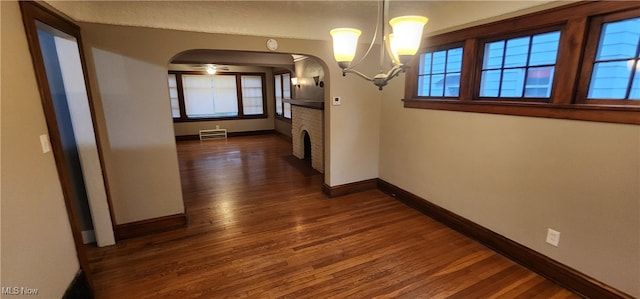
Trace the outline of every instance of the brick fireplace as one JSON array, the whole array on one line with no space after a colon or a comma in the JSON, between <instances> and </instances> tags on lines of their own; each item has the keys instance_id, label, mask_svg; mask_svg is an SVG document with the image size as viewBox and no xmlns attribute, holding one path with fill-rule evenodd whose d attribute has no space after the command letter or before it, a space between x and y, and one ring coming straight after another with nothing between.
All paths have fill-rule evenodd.
<instances>
[{"instance_id":1,"label":"brick fireplace","mask_svg":"<svg viewBox=\"0 0 640 299\"><path fill-rule=\"evenodd\" d=\"M293 155L300 159L310 159L312 168L324 174L324 107L323 102L317 102L294 100L289 101L292 105L292 137Z\"/></svg>"}]
</instances>

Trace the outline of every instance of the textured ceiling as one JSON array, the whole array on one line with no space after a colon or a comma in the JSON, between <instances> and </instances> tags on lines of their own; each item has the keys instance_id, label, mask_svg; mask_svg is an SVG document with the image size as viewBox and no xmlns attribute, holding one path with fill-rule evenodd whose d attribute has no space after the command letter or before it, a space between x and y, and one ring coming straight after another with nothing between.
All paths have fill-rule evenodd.
<instances>
[{"instance_id":1,"label":"textured ceiling","mask_svg":"<svg viewBox=\"0 0 640 299\"><path fill-rule=\"evenodd\" d=\"M376 18L380 2L364 0L350 1L343 0L323 1L241 1L237 0L217 1L66 1L45 0L48 4L77 21L84 22L157 28L201 32L319 40L330 40L329 30L338 27L354 27L362 30L361 43L367 43L371 40L376 24ZM441 1L430 1L420 0L406 1L393 1L389 1L389 17L404 15L421 15L429 17L429 22L425 28L425 35L442 32L491 21L567 3L567 1L517 1L486 1L482 0L462 1L455 0ZM192 64L197 63L214 63L232 65L261 65L280 66L293 63L290 54L282 57L271 55L274 53L251 53L231 51L206 51L186 53L174 63Z\"/></svg>"},{"instance_id":2,"label":"textured ceiling","mask_svg":"<svg viewBox=\"0 0 640 299\"><path fill-rule=\"evenodd\" d=\"M378 2L374 1L185 1L56 1L48 0L47 3L77 21L204 32L322 40L331 39L327 31L336 27L354 27L363 30L362 40L369 40L375 27ZM475 24L484 22L523 10L533 10L560 4L553 1L419 1L390 1L389 17L409 14L427 16L430 20L426 28L426 34L449 30L470 24Z\"/></svg>"}]
</instances>

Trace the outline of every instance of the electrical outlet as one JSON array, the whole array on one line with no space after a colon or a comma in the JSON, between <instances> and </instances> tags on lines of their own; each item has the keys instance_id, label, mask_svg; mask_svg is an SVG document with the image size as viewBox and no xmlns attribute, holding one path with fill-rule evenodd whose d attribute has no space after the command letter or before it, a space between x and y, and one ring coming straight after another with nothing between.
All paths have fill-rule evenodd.
<instances>
[{"instance_id":1,"label":"electrical outlet","mask_svg":"<svg viewBox=\"0 0 640 299\"><path fill-rule=\"evenodd\" d=\"M546 242L552 245L557 247L559 246L560 236L560 232L552 229L550 228L548 228L547 236L546 238Z\"/></svg>"},{"instance_id":2,"label":"electrical outlet","mask_svg":"<svg viewBox=\"0 0 640 299\"><path fill-rule=\"evenodd\" d=\"M341 98L339 97L334 97L333 96L332 105L336 106L341 105Z\"/></svg>"}]
</instances>

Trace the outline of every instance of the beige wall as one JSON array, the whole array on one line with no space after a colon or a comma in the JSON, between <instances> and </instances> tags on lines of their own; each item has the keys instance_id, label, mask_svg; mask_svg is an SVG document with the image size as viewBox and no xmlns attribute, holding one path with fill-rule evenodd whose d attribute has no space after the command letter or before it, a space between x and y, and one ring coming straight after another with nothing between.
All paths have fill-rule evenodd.
<instances>
[{"instance_id":1,"label":"beige wall","mask_svg":"<svg viewBox=\"0 0 640 299\"><path fill-rule=\"evenodd\" d=\"M82 23L84 42L89 64L89 73L95 93L99 117L105 116L97 122L105 123L110 148L105 149L105 158L112 191L115 216L118 224L181 212L183 208L175 149L174 132L170 115L166 74L168 63L175 54L192 49L206 49L256 51L266 51L266 37L239 36L188 32L170 30ZM379 101L381 94L369 83L353 76L342 77L339 69L335 65L325 77L336 79L327 83L326 90L343 98L343 106L333 106L326 110L327 115L335 114L336 122L327 121L324 128L333 139L326 143L325 152L333 152L325 160L325 182L333 186L377 177ZM287 39L279 39L279 52L304 54L314 56L333 64L331 45L327 42ZM326 102L329 93L325 92Z\"/></svg>"},{"instance_id":2,"label":"beige wall","mask_svg":"<svg viewBox=\"0 0 640 299\"><path fill-rule=\"evenodd\" d=\"M278 133L290 138L292 137L292 126L291 122L286 121L278 119L274 119L274 128Z\"/></svg>"},{"instance_id":3,"label":"beige wall","mask_svg":"<svg viewBox=\"0 0 640 299\"><path fill-rule=\"evenodd\" d=\"M293 87L294 93L294 98L298 100L315 101L323 101L324 97L324 87L316 86L313 76L319 76L319 81L324 81L324 72L323 65L317 62L315 58L311 57L295 62L295 73L292 75L297 78L299 87ZM334 65L330 65L329 67L334 67Z\"/></svg>"},{"instance_id":4,"label":"beige wall","mask_svg":"<svg viewBox=\"0 0 640 299\"><path fill-rule=\"evenodd\" d=\"M18 4L12 1L1 1L1 80L2 84L1 97L1 218L1 275L0 286L5 287L25 287L39 289L38 298L61 298L79 268L73 239L57 174L54 158L51 152L43 154L40 146L39 135L48 133Z\"/></svg>"},{"instance_id":5,"label":"beige wall","mask_svg":"<svg viewBox=\"0 0 640 299\"><path fill-rule=\"evenodd\" d=\"M153 218L182 213L184 209L181 191L172 121L170 117L169 105L153 105L168 97L168 87L164 89L155 87L155 82L162 80L167 81L166 66L143 61L138 57L95 46L90 32L83 32L84 41L90 48L85 47L88 60L94 62L97 80L98 93L102 106L106 126L109 137L110 147L104 151L108 153L109 170L108 175L112 196L112 203L116 224L121 224Z\"/></svg>"},{"instance_id":6,"label":"beige wall","mask_svg":"<svg viewBox=\"0 0 640 299\"><path fill-rule=\"evenodd\" d=\"M403 84L392 84L385 91L382 103L380 153L380 178L385 180L541 253L634 296L640 297L640 126L578 121L404 108L400 99L404 96ZM545 243L547 227L562 232L559 248ZM460 27L455 17L448 21L443 19L438 22L440 28ZM478 15L486 14L494 6L489 5L473 10Z\"/></svg>"},{"instance_id":7,"label":"beige wall","mask_svg":"<svg viewBox=\"0 0 640 299\"><path fill-rule=\"evenodd\" d=\"M381 119L380 178L524 245L634 296L640 295L640 126L565 120L417 109L405 109L399 99L403 94L402 86L385 89ZM547 227L562 232L559 248L545 243Z\"/></svg>"}]
</instances>

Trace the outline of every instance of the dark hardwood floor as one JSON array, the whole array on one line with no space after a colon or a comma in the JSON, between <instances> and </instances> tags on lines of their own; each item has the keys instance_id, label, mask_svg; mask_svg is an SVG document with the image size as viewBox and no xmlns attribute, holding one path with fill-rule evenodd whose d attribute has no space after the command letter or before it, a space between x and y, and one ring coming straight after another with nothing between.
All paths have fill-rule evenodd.
<instances>
[{"instance_id":1,"label":"dark hardwood floor","mask_svg":"<svg viewBox=\"0 0 640 299\"><path fill-rule=\"evenodd\" d=\"M168 232L121 241L115 246L89 249L97 298L223 298L227 297L274 298L576 298L579 297L376 190L329 199L320 192L324 176L308 169L304 162L290 158L291 144L276 135L234 137L227 140L178 142L178 149L184 198L188 217L188 227Z\"/></svg>"}]
</instances>

